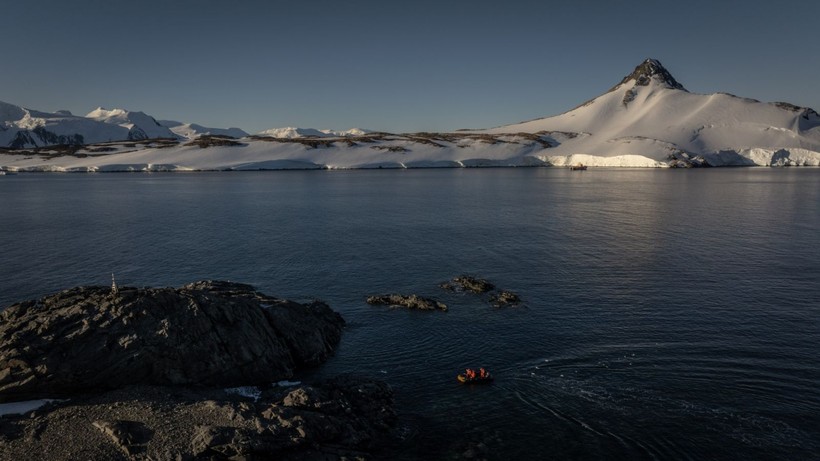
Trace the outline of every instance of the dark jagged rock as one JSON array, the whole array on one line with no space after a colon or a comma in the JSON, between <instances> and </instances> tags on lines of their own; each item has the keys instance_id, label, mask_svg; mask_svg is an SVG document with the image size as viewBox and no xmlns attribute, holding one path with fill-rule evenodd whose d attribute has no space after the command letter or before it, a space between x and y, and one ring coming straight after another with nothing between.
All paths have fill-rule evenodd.
<instances>
[{"instance_id":1,"label":"dark jagged rock","mask_svg":"<svg viewBox=\"0 0 820 461\"><path fill-rule=\"evenodd\" d=\"M204 390L142 386L136 386L55 404L34 414L0 419L8 426L0 448L0 459L48 459L54 461L82 459L139 460L237 460L371 459L374 452L389 446L397 420L393 407L393 391L385 382L345 375L318 384L286 389L274 388L264 391L258 400L245 398L216 389Z\"/></svg>"},{"instance_id":2,"label":"dark jagged rock","mask_svg":"<svg viewBox=\"0 0 820 461\"><path fill-rule=\"evenodd\" d=\"M772 104L781 109L786 110L792 112L796 112L801 113L801 118L808 120L812 118L816 119L820 118L820 114L812 108L797 106L793 104L785 102L774 102Z\"/></svg>"},{"instance_id":3,"label":"dark jagged rock","mask_svg":"<svg viewBox=\"0 0 820 461\"><path fill-rule=\"evenodd\" d=\"M344 320L321 301L304 304L274 298L255 291L250 285L205 280L177 288L122 288L115 294L109 287L77 287L40 299L15 304L0 313L0 402L71 395L137 384L168 385L228 386L259 384L290 378L296 369L321 363L331 354L341 337Z\"/></svg>"},{"instance_id":4,"label":"dark jagged rock","mask_svg":"<svg viewBox=\"0 0 820 461\"><path fill-rule=\"evenodd\" d=\"M485 293L494 290L495 286L487 280L467 275L463 275L453 278L451 281L440 284L440 287L446 289L453 291L469 291L475 293Z\"/></svg>"},{"instance_id":5,"label":"dark jagged rock","mask_svg":"<svg viewBox=\"0 0 820 461\"><path fill-rule=\"evenodd\" d=\"M409 295L393 294L385 295L369 296L366 301L370 305L387 305L393 307L405 307L410 309L425 310L436 310L447 311L447 306L443 303L430 298L426 298L413 294Z\"/></svg>"},{"instance_id":6,"label":"dark jagged rock","mask_svg":"<svg viewBox=\"0 0 820 461\"><path fill-rule=\"evenodd\" d=\"M516 294L509 291L502 290L498 292L491 295L490 300L494 307L517 306L521 301L520 297Z\"/></svg>"},{"instance_id":7,"label":"dark jagged rock","mask_svg":"<svg viewBox=\"0 0 820 461\"><path fill-rule=\"evenodd\" d=\"M658 60L652 59L647 59L636 67L634 71L628 75L617 85L610 91L631 80L634 80L638 86L646 86L653 78L668 87L673 89L677 89L687 91L662 65ZM624 104L629 103L625 99Z\"/></svg>"},{"instance_id":8,"label":"dark jagged rock","mask_svg":"<svg viewBox=\"0 0 820 461\"><path fill-rule=\"evenodd\" d=\"M17 132L14 139L9 145L9 147L17 149L28 146L49 145L73 145L78 146L84 144L84 139L81 134L65 135L59 135L47 130L43 126L38 126L30 130L22 130ZM40 142L35 141L34 135Z\"/></svg>"}]
</instances>

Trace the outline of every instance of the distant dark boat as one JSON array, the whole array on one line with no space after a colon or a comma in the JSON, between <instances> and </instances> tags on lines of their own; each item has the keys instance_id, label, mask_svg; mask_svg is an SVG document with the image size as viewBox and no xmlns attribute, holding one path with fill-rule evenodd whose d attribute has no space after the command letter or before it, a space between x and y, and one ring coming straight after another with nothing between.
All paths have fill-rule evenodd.
<instances>
[{"instance_id":1,"label":"distant dark boat","mask_svg":"<svg viewBox=\"0 0 820 461\"><path fill-rule=\"evenodd\" d=\"M576 165L570 166L570 169L574 171L576 170L583 171L583 170L587 170L587 166L582 164L580 164Z\"/></svg>"}]
</instances>

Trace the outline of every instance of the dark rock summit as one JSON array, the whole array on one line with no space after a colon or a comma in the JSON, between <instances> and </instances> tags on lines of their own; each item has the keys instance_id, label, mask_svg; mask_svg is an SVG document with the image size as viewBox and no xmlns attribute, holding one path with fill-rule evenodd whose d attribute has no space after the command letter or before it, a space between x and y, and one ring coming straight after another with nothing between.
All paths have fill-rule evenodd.
<instances>
[{"instance_id":1,"label":"dark rock summit","mask_svg":"<svg viewBox=\"0 0 820 461\"><path fill-rule=\"evenodd\" d=\"M687 91L663 66L658 60L652 59L647 59L636 67L632 73L628 75L617 85L610 91L631 80L634 80L638 86L647 86L653 78L668 87L673 89L677 89Z\"/></svg>"},{"instance_id":2,"label":"dark rock summit","mask_svg":"<svg viewBox=\"0 0 820 461\"><path fill-rule=\"evenodd\" d=\"M137 384L172 386L236 386L268 383L292 377L296 369L316 365L326 360L340 340L344 319L322 302L303 304L271 297L256 291L250 285L205 280L177 288L121 288L116 292L107 287L77 287L35 300L15 304L0 313L0 402L75 395ZM116 424L103 430L115 433Z\"/></svg>"}]
</instances>

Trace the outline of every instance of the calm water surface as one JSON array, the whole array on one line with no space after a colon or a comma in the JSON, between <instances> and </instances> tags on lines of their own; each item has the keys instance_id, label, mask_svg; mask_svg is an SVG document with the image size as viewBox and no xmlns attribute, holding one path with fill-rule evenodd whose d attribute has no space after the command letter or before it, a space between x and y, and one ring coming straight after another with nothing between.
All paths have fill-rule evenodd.
<instances>
[{"instance_id":1,"label":"calm water surface","mask_svg":"<svg viewBox=\"0 0 820 461\"><path fill-rule=\"evenodd\" d=\"M342 313L349 325L335 357L305 380L350 371L381 377L393 386L408 439L401 451L406 458L454 458L470 450L485 450L489 459L820 459L820 169L746 169L698 170L590 170L528 169L68 175L28 174L0 177L0 307L80 284L108 284L114 271L121 285L177 286L199 279L226 279L250 283L268 294L300 300L320 298ZM437 284L461 273L477 274L521 295L524 307L496 310L478 295L446 293ZM451 306L448 313L407 312L365 305L366 294L408 292L437 297ZM461 368L483 365L496 373L497 383L484 387L459 386L453 377Z\"/></svg>"}]
</instances>

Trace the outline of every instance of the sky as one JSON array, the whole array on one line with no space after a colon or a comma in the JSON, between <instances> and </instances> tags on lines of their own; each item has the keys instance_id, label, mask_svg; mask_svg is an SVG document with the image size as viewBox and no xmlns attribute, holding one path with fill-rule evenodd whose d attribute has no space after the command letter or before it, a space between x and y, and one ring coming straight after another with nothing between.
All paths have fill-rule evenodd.
<instances>
[{"instance_id":1,"label":"sky","mask_svg":"<svg viewBox=\"0 0 820 461\"><path fill-rule=\"evenodd\" d=\"M656 58L690 91L698 93L726 92L765 101L784 101L820 110L820 39L817 34L820 1L605 1L580 0L532 1L502 0L329 1L91 0L0 0L0 41L3 60L0 69L0 101L44 111L68 110L83 115L99 106L146 112L154 117L215 127L238 127L253 133L269 128L290 126L339 129L358 128L392 132L450 131L462 128L487 128L561 113L610 89L646 58Z\"/></svg>"}]
</instances>

